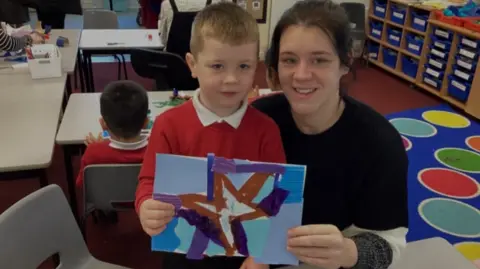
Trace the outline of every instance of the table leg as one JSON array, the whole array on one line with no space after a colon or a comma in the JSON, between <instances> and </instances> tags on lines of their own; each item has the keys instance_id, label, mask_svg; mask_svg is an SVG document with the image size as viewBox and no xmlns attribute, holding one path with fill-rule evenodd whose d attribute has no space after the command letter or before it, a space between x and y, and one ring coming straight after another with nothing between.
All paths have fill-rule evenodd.
<instances>
[{"instance_id":1,"label":"table leg","mask_svg":"<svg viewBox=\"0 0 480 269\"><path fill-rule=\"evenodd\" d=\"M93 70L92 56L89 52L87 55L88 60L89 72L89 78L90 82L91 92L95 92L95 87L94 83Z\"/></svg>"},{"instance_id":2,"label":"table leg","mask_svg":"<svg viewBox=\"0 0 480 269\"><path fill-rule=\"evenodd\" d=\"M79 220L78 215L77 197L76 193L76 189L75 178L73 174L72 155L73 150L74 150L72 146L71 146L65 145L67 146L63 146L64 159L64 163L66 172L66 176L68 191L70 199L70 204L72 211L73 214L77 221Z\"/></svg>"},{"instance_id":3,"label":"table leg","mask_svg":"<svg viewBox=\"0 0 480 269\"><path fill-rule=\"evenodd\" d=\"M47 186L48 184L47 176L46 173L46 169L41 169L39 172L39 177L40 187L42 188Z\"/></svg>"},{"instance_id":4,"label":"table leg","mask_svg":"<svg viewBox=\"0 0 480 269\"><path fill-rule=\"evenodd\" d=\"M110 10L113 11L113 0L109 0Z\"/></svg>"},{"instance_id":5,"label":"table leg","mask_svg":"<svg viewBox=\"0 0 480 269\"><path fill-rule=\"evenodd\" d=\"M62 105L63 110L64 112L67 105L68 101L68 100L70 96L72 93L72 88L71 75L69 74L67 74L67 78L65 88L66 86L66 94L64 96L66 97L64 97Z\"/></svg>"},{"instance_id":6,"label":"table leg","mask_svg":"<svg viewBox=\"0 0 480 269\"><path fill-rule=\"evenodd\" d=\"M81 90L81 92L85 92L85 83L84 78L83 59L79 49L77 52L77 70L78 72Z\"/></svg>"}]
</instances>

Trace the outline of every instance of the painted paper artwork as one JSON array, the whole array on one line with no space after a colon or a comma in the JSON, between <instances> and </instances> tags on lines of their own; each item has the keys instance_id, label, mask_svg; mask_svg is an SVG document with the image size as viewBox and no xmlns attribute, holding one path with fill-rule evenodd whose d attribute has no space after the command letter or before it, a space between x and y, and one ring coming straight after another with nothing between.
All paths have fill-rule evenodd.
<instances>
[{"instance_id":1,"label":"painted paper artwork","mask_svg":"<svg viewBox=\"0 0 480 269\"><path fill-rule=\"evenodd\" d=\"M157 154L154 190L154 199L170 203L175 206L176 214L163 233L152 238L152 250L157 251L184 253L190 259L202 259L206 256L246 256L253 257L257 263L274 264L298 265L297 258L286 250L287 233L288 229L301 225L303 205L303 195L306 167L298 165L264 163L225 159L211 154L206 158L198 158L164 154Z\"/></svg>"}]
</instances>

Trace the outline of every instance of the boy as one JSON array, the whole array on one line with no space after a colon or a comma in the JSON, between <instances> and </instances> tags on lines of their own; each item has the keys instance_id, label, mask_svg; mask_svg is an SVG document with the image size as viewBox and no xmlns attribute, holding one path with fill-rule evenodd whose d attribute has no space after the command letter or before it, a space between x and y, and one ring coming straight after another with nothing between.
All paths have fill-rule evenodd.
<instances>
[{"instance_id":1,"label":"boy","mask_svg":"<svg viewBox=\"0 0 480 269\"><path fill-rule=\"evenodd\" d=\"M90 134L86 139L87 148L82 158L80 171L77 178L77 186L83 186L83 171L86 166L93 164L134 164L142 162L148 141L148 137L141 134L141 130L147 126L148 122L148 106L149 104L147 92L142 86L135 82L131 81L116 81L107 85L100 97L100 103L101 117L99 120L102 129L108 131L111 139L102 141L101 135L96 139Z\"/></svg>"},{"instance_id":2,"label":"boy","mask_svg":"<svg viewBox=\"0 0 480 269\"><path fill-rule=\"evenodd\" d=\"M155 154L160 153L205 157L210 153L226 158L246 159L253 161L284 163L285 159L281 138L278 128L272 120L248 105L247 96L252 86L258 58L259 35L256 20L247 12L237 5L227 2L210 5L198 13L194 22L190 44L191 53L185 55L193 77L198 78L200 86L191 100L162 114L155 120L139 178L135 205L144 231L151 236L161 233L175 213L172 205L152 199L155 168ZM245 268L268 268L268 265L259 265L254 263L252 258L245 259L230 257L211 257L198 261L185 259L185 255L169 254L164 257L163 269L196 268L230 268L234 269Z\"/></svg>"}]
</instances>

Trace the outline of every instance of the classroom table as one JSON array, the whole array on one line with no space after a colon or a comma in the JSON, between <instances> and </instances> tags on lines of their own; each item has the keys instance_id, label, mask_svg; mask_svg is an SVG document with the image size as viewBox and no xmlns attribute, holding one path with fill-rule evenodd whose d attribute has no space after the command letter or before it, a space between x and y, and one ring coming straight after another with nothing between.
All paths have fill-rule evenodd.
<instances>
[{"instance_id":1,"label":"classroom table","mask_svg":"<svg viewBox=\"0 0 480 269\"><path fill-rule=\"evenodd\" d=\"M139 48L160 49L164 47L160 40L158 30L154 29L124 29L106 30L86 29L82 31L79 48L80 48L82 55L82 66L85 77L86 91L89 92L94 92L95 90L93 79L92 62L92 55L119 55L130 54L131 49ZM152 39L148 39L150 35Z\"/></svg>"},{"instance_id":2,"label":"classroom table","mask_svg":"<svg viewBox=\"0 0 480 269\"><path fill-rule=\"evenodd\" d=\"M56 143L62 146L64 153L64 158L67 180L69 188L69 193L70 197L76 197L75 181L75 177L73 173L72 158L74 156L81 155L85 147L84 144L85 136L90 132L96 135L102 131L99 121L100 115L100 106L99 102L101 93L75 93L70 96L56 138ZM148 92L150 103L150 108L152 117L160 114L171 107L156 108L152 103L154 101L164 101L168 100L173 92ZM72 199L72 210L75 210L73 215L77 216L77 205L76 200ZM184 92L187 94L193 94L193 92Z\"/></svg>"},{"instance_id":3,"label":"classroom table","mask_svg":"<svg viewBox=\"0 0 480 269\"><path fill-rule=\"evenodd\" d=\"M398 262L389 267L389 269L477 269L472 262L469 261L463 256L449 243L445 239L436 237L408 243L405 251ZM296 267L292 266L288 267L284 267L281 269L318 269L318 268L303 264Z\"/></svg>"},{"instance_id":4,"label":"classroom table","mask_svg":"<svg viewBox=\"0 0 480 269\"><path fill-rule=\"evenodd\" d=\"M47 185L46 170L52 161L56 133L63 101L66 78L66 73L58 78L32 80L28 74L20 73L12 73L10 74L0 74L0 81L4 82L0 88L0 125L2 130L0 134L0 147L2 154L0 154L0 180L9 180L25 178L39 178L42 187Z\"/></svg>"}]
</instances>

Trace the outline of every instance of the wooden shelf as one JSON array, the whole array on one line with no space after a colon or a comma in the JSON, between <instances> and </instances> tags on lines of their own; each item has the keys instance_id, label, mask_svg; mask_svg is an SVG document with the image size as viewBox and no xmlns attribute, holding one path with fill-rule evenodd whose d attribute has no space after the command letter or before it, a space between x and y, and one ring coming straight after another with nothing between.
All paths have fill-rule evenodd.
<instances>
[{"instance_id":1,"label":"wooden shelf","mask_svg":"<svg viewBox=\"0 0 480 269\"><path fill-rule=\"evenodd\" d=\"M480 120L480 55L479 57L477 67L473 74L474 78L471 87L469 96L466 102L462 102L449 95L448 89L449 83L448 76L454 73L453 67L457 53L457 49L461 36L476 40L480 40L480 33L471 31L463 28L448 24L435 20L433 7L419 5L413 4L405 0L387 0L386 14L385 18L376 17L373 12L375 7L373 0L371 0L368 18L370 22L371 20L383 22L382 35L381 40L370 35L370 23L367 24L367 36L368 40L378 43L380 46L377 59L368 58L368 61L394 75L399 77L440 98L450 104L462 110ZM423 82L423 75L430 51L431 36L435 27L439 27L454 33L450 51L445 51L448 57L442 81L440 90L434 88L428 85ZM419 31L411 27L412 11L417 11L430 12L427 22L427 28L426 32ZM411 33L424 38L424 42L421 55L416 55L406 50L407 44L406 34ZM402 72L402 59L403 54L419 61L416 78L412 78ZM403 25L391 21L391 17L390 12L392 4L406 8L405 21ZM387 27L394 27L402 30L402 36L400 46L396 46L392 45L387 42ZM396 68L392 68L383 63L383 48L387 48L398 52L396 66Z\"/></svg>"}]
</instances>

